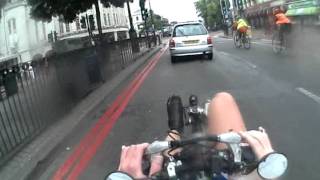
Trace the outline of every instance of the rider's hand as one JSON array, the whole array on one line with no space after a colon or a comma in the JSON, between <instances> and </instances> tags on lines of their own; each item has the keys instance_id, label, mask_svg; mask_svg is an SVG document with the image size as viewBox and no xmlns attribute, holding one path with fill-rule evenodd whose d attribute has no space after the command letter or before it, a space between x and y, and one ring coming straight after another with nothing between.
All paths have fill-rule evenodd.
<instances>
[{"instance_id":1,"label":"rider's hand","mask_svg":"<svg viewBox=\"0 0 320 180\"><path fill-rule=\"evenodd\" d=\"M129 147L123 146L122 149L120 163L118 170L122 172L126 173L130 175L134 178L137 179L145 178L147 177L143 174L142 167L142 161L145 149L150 145L146 143L142 143L144 144L135 145L127 146ZM161 157L152 158L152 159L150 171L150 174L153 174L161 170L163 158Z\"/></svg>"},{"instance_id":2,"label":"rider's hand","mask_svg":"<svg viewBox=\"0 0 320 180\"><path fill-rule=\"evenodd\" d=\"M259 126L259 130L253 130L245 132L239 132L240 136L244 139L244 141L250 145L255 153L255 154L259 160L269 153L274 152L269 138L264 128L260 127Z\"/></svg>"}]
</instances>

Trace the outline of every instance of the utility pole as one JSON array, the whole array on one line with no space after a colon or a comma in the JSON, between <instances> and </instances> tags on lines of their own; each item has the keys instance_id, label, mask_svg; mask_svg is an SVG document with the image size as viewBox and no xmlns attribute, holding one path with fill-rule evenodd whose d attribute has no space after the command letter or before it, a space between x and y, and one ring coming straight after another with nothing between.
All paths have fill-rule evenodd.
<instances>
[{"instance_id":1,"label":"utility pole","mask_svg":"<svg viewBox=\"0 0 320 180\"><path fill-rule=\"evenodd\" d=\"M138 52L140 51L140 47L137 40L136 41L137 35L137 34L134 28L133 24L132 15L131 13L129 0L126 1L127 5L128 13L130 25L129 34L131 42L132 50L134 52Z\"/></svg>"}]
</instances>

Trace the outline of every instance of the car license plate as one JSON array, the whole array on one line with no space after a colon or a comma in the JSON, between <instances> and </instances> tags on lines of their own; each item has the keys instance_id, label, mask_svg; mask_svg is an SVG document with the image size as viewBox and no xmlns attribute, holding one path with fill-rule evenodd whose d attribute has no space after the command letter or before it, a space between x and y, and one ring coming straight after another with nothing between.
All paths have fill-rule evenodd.
<instances>
[{"instance_id":1,"label":"car license plate","mask_svg":"<svg viewBox=\"0 0 320 180\"><path fill-rule=\"evenodd\" d=\"M192 44L196 44L200 41L198 40L190 40L186 41L183 41L184 44L188 45Z\"/></svg>"}]
</instances>

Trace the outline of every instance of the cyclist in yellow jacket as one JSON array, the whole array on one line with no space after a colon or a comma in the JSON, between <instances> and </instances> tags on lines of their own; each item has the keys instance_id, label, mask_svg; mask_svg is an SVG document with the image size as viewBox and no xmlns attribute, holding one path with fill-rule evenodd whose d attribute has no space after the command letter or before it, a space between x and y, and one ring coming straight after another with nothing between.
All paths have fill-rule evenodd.
<instances>
[{"instance_id":1,"label":"cyclist in yellow jacket","mask_svg":"<svg viewBox=\"0 0 320 180\"><path fill-rule=\"evenodd\" d=\"M238 36L237 40L241 39L242 37L246 35L248 29L248 25L246 21L242 18L241 17L237 17L237 38Z\"/></svg>"}]
</instances>

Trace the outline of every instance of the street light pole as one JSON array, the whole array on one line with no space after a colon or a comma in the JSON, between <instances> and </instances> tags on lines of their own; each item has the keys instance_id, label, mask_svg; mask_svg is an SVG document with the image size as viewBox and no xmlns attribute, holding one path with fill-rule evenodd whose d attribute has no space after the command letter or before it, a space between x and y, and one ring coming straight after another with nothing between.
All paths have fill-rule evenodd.
<instances>
[{"instance_id":1,"label":"street light pole","mask_svg":"<svg viewBox=\"0 0 320 180\"><path fill-rule=\"evenodd\" d=\"M130 26L129 32L130 38L131 39L136 37L136 32L133 25L133 21L131 12L129 0L126 1L127 5L128 13L129 18Z\"/></svg>"},{"instance_id":2,"label":"street light pole","mask_svg":"<svg viewBox=\"0 0 320 180\"><path fill-rule=\"evenodd\" d=\"M7 54L5 55L9 55L10 51L9 53L8 42L7 38L6 25L6 17L5 10L3 7L2 11L3 23L4 31L4 35L6 48Z\"/></svg>"},{"instance_id":3,"label":"street light pole","mask_svg":"<svg viewBox=\"0 0 320 180\"><path fill-rule=\"evenodd\" d=\"M151 5L151 0L149 0L149 5L151 20L151 22L153 30L153 36L154 42L156 45L156 39L155 28L153 15L153 11Z\"/></svg>"},{"instance_id":4,"label":"street light pole","mask_svg":"<svg viewBox=\"0 0 320 180\"><path fill-rule=\"evenodd\" d=\"M138 42L136 38L137 38L137 35L133 25L133 21L131 12L129 0L126 1L127 5L128 13L130 25L129 34L131 42L132 50L134 52L138 52L140 51L140 47Z\"/></svg>"}]
</instances>

